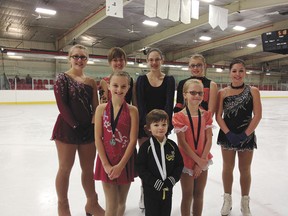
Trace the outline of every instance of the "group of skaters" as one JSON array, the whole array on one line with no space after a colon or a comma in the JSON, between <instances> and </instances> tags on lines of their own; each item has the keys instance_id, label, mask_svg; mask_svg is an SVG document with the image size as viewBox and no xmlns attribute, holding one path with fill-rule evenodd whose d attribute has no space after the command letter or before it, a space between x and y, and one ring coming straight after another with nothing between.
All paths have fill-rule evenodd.
<instances>
[{"instance_id":1,"label":"group of skaters","mask_svg":"<svg viewBox=\"0 0 288 216\"><path fill-rule=\"evenodd\" d=\"M140 198L139 207L145 210L145 216L167 216L171 215L173 187L180 180L182 195L180 211L182 216L202 216L204 194L208 173L208 169L212 162L213 156L210 152L212 144L212 135L217 136L217 144L221 146L223 163L222 178L224 193L224 200L220 215L229 215L232 208L232 195L233 173L237 153L240 174L241 198L241 209L243 216L251 216L249 204L249 195L251 183L251 164L253 156L253 150L257 148L255 130L262 117L260 94L258 89L244 83L246 72L245 63L239 59L233 60L230 65L229 72L231 84L218 91L216 83L205 77L206 67L205 58L199 54L193 55L189 61L190 77L178 83L176 104L174 108L175 78L160 71L165 58L158 48L149 48L147 55L147 63L150 69L148 73L133 80L125 70L127 59L125 52L119 47L112 48L108 54L108 61L111 68L110 76L102 79L98 88L95 80L85 75L84 68L86 67L89 56L87 48L81 45L75 45L69 50L68 57L70 65L69 70L58 75L54 87L57 105L60 113L56 121L51 139L55 141L57 149L59 164L56 180L56 189L58 200L58 216L71 216L68 198L69 177L75 160L76 151L78 155L82 172L81 176L82 184L87 198L85 209L86 215L107 216L124 216L126 201L131 184L138 175L141 180ZM105 197L105 209L99 205L94 180L101 180ZM218 134L212 132L214 115L220 129ZM177 134L177 143L168 138L172 131Z\"/></svg>"}]
</instances>

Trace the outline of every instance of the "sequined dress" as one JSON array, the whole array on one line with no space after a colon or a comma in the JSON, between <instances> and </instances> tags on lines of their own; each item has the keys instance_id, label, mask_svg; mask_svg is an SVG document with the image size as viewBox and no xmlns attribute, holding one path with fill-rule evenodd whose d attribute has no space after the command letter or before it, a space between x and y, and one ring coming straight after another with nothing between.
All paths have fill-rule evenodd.
<instances>
[{"instance_id":1,"label":"sequined dress","mask_svg":"<svg viewBox=\"0 0 288 216\"><path fill-rule=\"evenodd\" d=\"M103 143L107 158L112 166L118 164L122 158L127 148L129 143L131 123L131 119L128 104L124 101L122 110L119 116L118 122L114 133L115 137L116 144L112 146L110 142L113 134L112 132L111 121L111 99L105 108L102 121L103 129ZM94 177L95 180L100 180L107 183L118 184L118 185L123 184L127 184L134 181L135 173L135 162L136 152L134 152L128 161L125 167L120 175L117 179L111 180L108 177L105 171L100 158L99 155L97 156L96 167Z\"/></svg>"},{"instance_id":2,"label":"sequined dress","mask_svg":"<svg viewBox=\"0 0 288 216\"><path fill-rule=\"evenodd\" d=\"M253 98L251 93L251 89L249 85L245 85L244 90L239 94L226 97L223 101L223 112L224 116L223 118L227 126L231 132L238 134L246 130L252 118L253 106ZM257 147L256 140L255 132L249 135L248 139L244 142L238 147L232 147L231 143L227 140L226 136L222 130L220 129L218 136L217 144L220 145L226 149L237 150L241 151L246 150L252 150Z\"/></svg>"},{"instance_id":3,"label":"sequined dress","mask_svg":"<svg viewBox=\"0 0 288 216\"><path fill-rule=\"evenodd\" d=\"M94 141L94 126L95 125L91 124L94 111L92 106L93 94L93 87L89 85L82 83L76 81L67 74L65 73L60 73L57 77L54 87L54 92L57 104L60 114L59 114L54 127L52 135L51 140L59 140L65 143L70 144L81 144L90 143ZM74 129L75 125L78 127Z\"/></svg>"}]
</instances>

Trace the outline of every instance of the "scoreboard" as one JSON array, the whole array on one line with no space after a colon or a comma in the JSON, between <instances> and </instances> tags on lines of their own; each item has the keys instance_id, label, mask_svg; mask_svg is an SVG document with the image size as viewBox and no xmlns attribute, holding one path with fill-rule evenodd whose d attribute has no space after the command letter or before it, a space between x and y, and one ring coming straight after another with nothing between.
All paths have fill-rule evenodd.
<instances>
[{"instance_id":1,"label":"scoreboard","mask_svg":"<svg viewBox=\"0 0 288 216\"><path fill-rule=\"evenodd\" d=\"M262 39L262 43L263 51L268 52L270 52L282 54L288 54L288 29L283 29L285 30L281 30L264 33L261 35Z\"/></svg>"}]
</instances>

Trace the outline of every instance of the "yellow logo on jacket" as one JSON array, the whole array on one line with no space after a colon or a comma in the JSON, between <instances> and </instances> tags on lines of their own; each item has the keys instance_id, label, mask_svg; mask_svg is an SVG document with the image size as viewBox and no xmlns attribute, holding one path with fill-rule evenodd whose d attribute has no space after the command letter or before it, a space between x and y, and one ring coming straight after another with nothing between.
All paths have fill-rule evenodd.
<instances>
[{"instance_id":1,"label":"yellow logo on jacket","mask_svg":"<svg viewBox=\"0 0 288 216\"><path fill-rule=\"evenodd\" d=\"M173 161L175 157L175 153L176 152L172 151L171 154L166 154L166 159L169 161Z\"/></svg>"}]
</instances>

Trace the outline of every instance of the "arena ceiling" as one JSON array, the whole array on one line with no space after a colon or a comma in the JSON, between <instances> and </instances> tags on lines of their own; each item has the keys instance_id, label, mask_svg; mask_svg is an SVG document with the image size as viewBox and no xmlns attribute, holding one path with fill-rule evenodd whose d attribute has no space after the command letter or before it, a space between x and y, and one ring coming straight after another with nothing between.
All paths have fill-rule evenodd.
<instances>
[{"instance_id":1,"label":"arena ceiling","mask_svg":"<svg viewBox=\"0 0 288 216\"><path fill-rule=\"evenodd\" d=\"M192 19L190 24L184 24L179 21L174 22L167 19L149 18L144 15L144 0L123 0L124 8L124 18L118 18L106 16L105 0L86 0L82 1L76 0L0 0L0 47L9 50L25 50L41 55L44 51L55 52L67 50L72 44L79 43L89 47L93 55L105 56L110 48L114 46L122 47L131 59L144 59L143 48L148 47L157 47L163 51L168 62L185 62L194 53L202 53L207 59L209 65L228 65L232 58L243 58L251 68L260 68L264 65L280 70L287 67L288 63L287 55L268 52L263 52L261 34L284 29L288 29L288 0L216 0L212 3L206 3L200 0L200 16L198 20ZM214 30L208 22L209 4L222 7L228 9L228 28L223 31L217 26ZM53 9L57 11L55 16L40 15L35 12L35 7L43 7ZM147 19L157 21L159 25L155 27L144 26L142 22ZM207 42L198 39L203 33L213 39ZM236 31L232 29L235 25L246 27L245 31ZM251 42L257 45L254 49L246 46Z\"/></svg>"}]
</instances>

